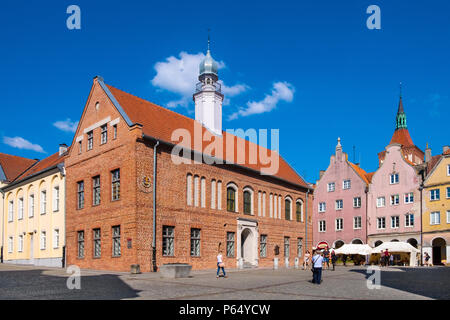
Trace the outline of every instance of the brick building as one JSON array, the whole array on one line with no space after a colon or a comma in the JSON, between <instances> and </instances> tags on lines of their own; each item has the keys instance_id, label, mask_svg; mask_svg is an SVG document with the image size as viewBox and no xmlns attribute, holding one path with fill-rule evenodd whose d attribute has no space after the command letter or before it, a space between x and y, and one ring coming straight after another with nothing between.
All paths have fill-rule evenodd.
<instances>
[{"instance_id":1,"label":"brick building","mask_svg":"<svg viewBox=\"0 0 450 320\"><path fill-rule=\"evenodd\" d=\"M86 268L128 271L132 264L139 264L142 272L151 271L166 263L189 263L196 269L216 268L216 253L221 249L228 267L245 266L273 266L273 258L278 258L283 267L286 262L292 267L297 256L300 263L305 249L311 246L311 216L312 194L309 186L278 154L222 130L222 95L217 75L217 65L208 52L200 67L199 83L195 94L196 114L194 120L107 85L100 76L95 78L66 161L66 214L67 264ZM276 160L277 168L273 174L267 174L270 165L266 159ZM256 150L256 161L251 158Z\"/></svg>"}]
</instances>

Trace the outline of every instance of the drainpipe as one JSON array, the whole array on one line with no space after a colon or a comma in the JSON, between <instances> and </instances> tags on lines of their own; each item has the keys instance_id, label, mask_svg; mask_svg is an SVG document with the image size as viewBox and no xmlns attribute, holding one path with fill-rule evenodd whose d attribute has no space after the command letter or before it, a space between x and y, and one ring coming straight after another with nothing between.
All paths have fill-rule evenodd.
<instances>
[{"instance_id":1,"label":"drainpipe","mask_svg":"<svg viewBox=\"0 0 450 320\"><path fill-rule=\"evenodd\" d=\"M423 224L422 220L423 210L423 202L424 176L424 171L421 172L422 180L419 188L420 194L420 261L419 259L420 265L423 265L423 260L422 262L423 256Z\"/></svg>"},{"instance_id":2,"label":"drainpipe","mask_svg":"<svg viewBox=\"0 0 450 320\"><path fill-rule=\"evenodd\" d=\"M155 145L154 146L154 153L153 174L153 227L152 248L152 260L153 272L157 272L156 257L156 182L157 154L157 148L160 142L157 140Z\"/></svg>"},{"instance_id":3,"label":"drainpipe","mask_svg":"<svg viewBox=\"0 0 450 320\"><path fill-rule=\"evenodd\" d=\"M2 208L2 214L1 218L2 224L2 235L0 251L0 263L3 263L3 254L4 236L4 199L5 193L4 191L0 189L0 193L2 194L2 200L1 204Z\"/></svg>"},{"instance_id":4,"label":"drainpipe","mask_svg":"<svg viewBox=\"0 0 450 320\"><path fill-rule=\"evenodd\" d=\"M310 189L308 188L306 195L305 208L306 209L305 212L305 242L307 250L309 250L308 247L307 237L308 233L307 234L308 222L308 203L309 193Z\"/></svg>"},{"instance_id":5,"label":"drainpipe","mask_svg":"<svg viewBox=\"0 0 450 320\"><path fill-rule=\"evenodd\" d=\"M365 188L366 198L366 207L365 212L366 212L365 216L365 220L366 236L366 244L368 244L368 187Z\"/></svg>"}]
</instances>

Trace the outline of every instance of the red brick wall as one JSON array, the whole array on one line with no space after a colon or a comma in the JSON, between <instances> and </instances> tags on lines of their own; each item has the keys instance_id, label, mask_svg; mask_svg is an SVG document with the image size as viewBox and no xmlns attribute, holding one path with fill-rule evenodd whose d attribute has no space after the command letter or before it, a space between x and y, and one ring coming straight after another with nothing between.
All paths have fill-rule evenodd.
<instances>
[{"instance_id":1,"label":"red brick wall","mask_svg":"<svg viewBox=\"0 0 450 320\"><path fill-rule=\"evenodd\" d=\"M250 218L258 221L258 233L268 235L267 258L260 258L259 265L268 267L273 265L274 245L280 246L280 266L284 265L283 248L285 235L290 237L290 264L297 255L297 237L304 238L304 250L311 247L312 233L311 224L308 228L308 247L305 241L305 223L295 222L295 201L300 197L306 205L304 190L267 177L238 168L202 164L188 165L184 164L176 165L172 162L169 147L160 144L158 148L157 181L157 210L156 233L157 265L174 262L191 263L194 269L215 268L219 242L226 257L226 231L235 232L235 249L237 245L237 217ZM66 163L66 221L67 265L75 264L82 268L129 271L131 264L140 264L142 272L151 271L153 199L152 187L147 188L143 186L142 179L147 176L153 184L153 142L141 140L142 132L139 127L130 129L122 118L118 126L118 138L112 141L112 129L108 133L108 142L104 145L100 145L100 127L94 130L94 150L86 151L87 137L84 133L83 152L78 154L78 146L75 142ZM120 116L98 84L94 82L94 86L85 108L76 137L83 134L83 129L109 116L112 120ZM187 206L186 195L186 176L189 172L206 178L206 208ZM175 226L175 257L162 257L162 229L163 225ZM239 213L226 211L226 184L233 181L239 188ZM211 179L222 180L222 210L211 209ZM201 257L190 257L190 228L201 228ZM282 196L282 204L281 219L269 218L269 193L275 193ZM121 196L119 201L111 201L111 170L120 168L121 180ZM243 189L247 185L254 190L254 216L243 215ZM121 257L112 257L112 228L116 225L121 225ZM92 176L101 175L101 205L92 206ZM101 228L101 258L93 259L93 228ZM77 210L77 183L80 179L85 181L85 208ZM77 230L85 230L85 257L81 259L77 258ZM284 221L284 198L289 194L294 201L292 208L293 221ZM266 217L258 217L258 191L266 191ZM224 257L228 267L236 267L236 259ZM308 217L312 215L312 193L308 200ZM127 239L132 239L132 249L127 249ZM94 109L97 101L101 102L99 110Z\"/></svg>"}]
</instances>

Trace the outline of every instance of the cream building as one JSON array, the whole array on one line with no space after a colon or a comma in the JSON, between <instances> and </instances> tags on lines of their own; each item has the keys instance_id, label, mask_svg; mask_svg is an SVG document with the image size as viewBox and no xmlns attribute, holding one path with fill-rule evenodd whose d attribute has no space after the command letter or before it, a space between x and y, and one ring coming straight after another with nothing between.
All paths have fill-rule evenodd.
<instances>
[{"instance_id":1,"label":"cream building","mask_svg":"<svg viewBox=\"0 0 450 320\"><path fill-rule=\"evenodd\" d=\"M50 266L59 267L64 266L63 253L65 242L65 177L64 160L67 148L64 144L58 152L40 161L22 174L13 182L2 188L4 213L3 218L4 230L3 234L4 252L3 263L30 264L41 266Z\"/></svg>"}]
</instances>

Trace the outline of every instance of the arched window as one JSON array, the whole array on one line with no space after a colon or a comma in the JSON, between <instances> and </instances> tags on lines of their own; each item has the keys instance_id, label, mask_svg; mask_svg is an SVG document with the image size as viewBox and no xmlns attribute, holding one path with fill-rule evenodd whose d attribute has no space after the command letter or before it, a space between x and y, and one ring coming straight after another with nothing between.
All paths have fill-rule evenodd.
<instances>
[{"instance_id":1,"label":"arched window","mask_svg":"<svg viewBox=\"0 0 450 320\"><path fill-rule=\"evenodd\" d=\"M187 200L187 204L188 206L192 206L192 174L187 174L186 183Z\"/></svg>"},{"instance_id":2,"label":"arched window","mask_svg":"<svg viewBox=\"0 0 450 320\"><path fill-rule=\"evenodd\" d=\"M213 179L211 182L211 208L214 209L216 208L216 203L215 205L216 199L216 180Z\"/></svg>"},{"instance_id":3,"label":"arched window","mask_svg":"<svg viewBox=\"0 0 450 320\"><path fill-rule=\"evenodd\" d=\"M297 200L296 205L296 221L298 222L302 222L304 221L303 214L303 201L301 200Z\"/></svg>"},{"instance_id":4,"label":"arched window","mask_svg":"<svg viewBox=\"0 0 450 320\"><path fill-rule=\"evenodd\" d=\"M236 211L236 192L234 188L230 186L228 187L227 188L227 211L234 212Z\"/></svg>"},{"instance_id":5,"label":"arched window","mask_svg":"<svg viewBox=\"0 0 450 320\"><path fill-rule=\"evenodd\" d=\"M201 180L201 207L204 208L206 207L206 181L205 177L202 177Z\"/></svg>"},{"instance_id":6,"label":"arched window","mask_svg":"<svg viewBox=\"0 0 450 320\"><path fill-rule=\"evenodd\" d=\"M244 202L244 214L246 214L250 215L251 213L251 195L250 191L246 190L243 194Z\"/></svg>"},{"instance_id":7,"label":"arched window","mask_svg":"<svg viewBox=\"0 0 450 320\"><path fill-rule=\"evenodd\" d=\"M198 207L199 205L199 176L195 175L197 176L194 176L194 206Z\"/></svg>"},{"instance_id":8,"label":"arched window","mask_svg":"<svg viewBox=\"0 0 450 320\"><path fill-rule=\"evenodd\" d=\"M217 183L217 209L220 210L222 209L221 205L222 195L221 197L222 186L222 182L219 180Z\"/></svg>"},{"instance_id":9,"label":"arched window","mask_svg":"<svg viewBox=\"0 0 450 320\"><path fill-rule=\"evenodd\" d=\"M291 220L291 210L292 212L291 204L292 202L290 198L286 197L285 200L285 220Z\"/></svg>"},{"instance_id":10,"label":"arched window","mask_svg":"<svg viewBox=\"0 0 450 320\"><path fill-rule=\"evenodd\" d=\"M274 194L270 193L269 200L269 215L272 219L273 215L273 195Z\"/></svg>"},{"instance_id":11,"label":"arched window","mask_svg":"<svg viewBox=\"0 0 450 320\"><path fill-rule=\"evenodd\" d=\"M263 192L262 205L262 214L264 218L266 215L266 192Z\"/></svg>"}]
</instances>

